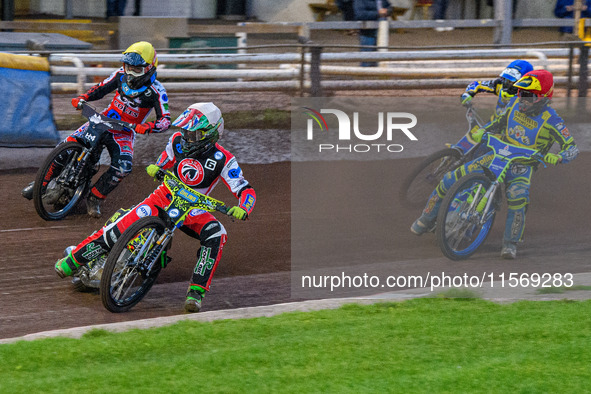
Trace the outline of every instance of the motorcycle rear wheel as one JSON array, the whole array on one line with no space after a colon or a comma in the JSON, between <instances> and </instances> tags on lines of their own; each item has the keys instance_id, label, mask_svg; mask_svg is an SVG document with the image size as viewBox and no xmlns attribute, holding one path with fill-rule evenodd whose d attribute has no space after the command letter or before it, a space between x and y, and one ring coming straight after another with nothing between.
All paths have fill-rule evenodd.
<instances>
[{"instance_id":1,"label":"motorcycle rear wheel","mask_svg":"<svg viewBox=\"0 0 591 394\"><path fill-rule=\"evenodd\" d=\"M115 313L119 313L127 311L141 301L151 288L162 268L161 261L162 250L157 253L152 252L159 247L156 242L165 230L165 223L159 217L149 216L140 219L127 228L115 244L110 252L101 277L100 288L101 300L106 309Z\"/></svg>"},{"instance_id":2,"label":"motorcycle rear wheel","mask_svg":"<svg viewBox=\"0 0 591 394\"><path fill-rule=\"evenodd\" d=\"M404 180L399 190L399 197L401 202L406 206L420 208L424 207L431 193L447 172L454 170L462 163L461 159L462 155L458 150L451 148L447 148L433 153L424 159Z\"/></svg>"}]
</instances>

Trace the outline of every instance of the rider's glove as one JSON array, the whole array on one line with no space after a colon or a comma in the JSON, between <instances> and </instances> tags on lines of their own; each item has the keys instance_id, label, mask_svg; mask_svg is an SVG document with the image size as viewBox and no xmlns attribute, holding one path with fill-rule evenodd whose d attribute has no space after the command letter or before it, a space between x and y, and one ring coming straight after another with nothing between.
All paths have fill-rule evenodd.
<instances>
[{"instance_id":1,"label":"rider's glove","mask_svg":"<svg viewBox=\"0 0 591 394\"><path fill-rule=\"evenodd\" d=\"M485 129L481 128L480 128L472 133L471 132L471 137L475 142L480 143L485 132Z\"/></svg>"},{"instance_id":2,"label":"rider's glove","mask_svg":"<svg viewBox=\"0 0 591 394\"><path fill-rule=\"evenodd\" d=\"M84 102L86 102L85 97L81 96L79 96L77 97L72 99L71 102L74 108L79 109L81 109Z\"/></svg>"},{"instance_id":3,"label":"rider's glove","mask_svg":"<svg viewBox=\"0 0 591 394\"><path fill-rule=\"evenodd\" d=\"M232 216L237 219L242 220L246 220L248 216L246 211L238 206L234 206L228 210L228 215Z\"/></svg>"},{"instance_id":4,"label":"rider's glove","mask_svg":"<svg viewBox=\"0 0 591 394\"><path fill-rule=\"evenodd\" d=\"M148 124L144 123L140 124L136 124L134 129L136 133L141 134L145 134L149 132L150 128L150 127Z\"/></svg>"},{"instance_id":5,"label":"rider's glove","mask_svg":"<svg viewBox=\"0 0 591 394\"><path fill-rule=\"evenodd\" d=\"M470 106L472 104L471 101L473 97L468 93L466 92L461 95L461 101L462 105L466 106Z\"/></svg>"},{"instance_id":6,"label":"rider's glove","mask_svg":"<svg viewBox=\"0 0 591 394\"><path fill-rule=\"evenodd\" d=\"M544 161L549 164L551 165L555 165L561 162L562 158L560 155L552 153L547 153L544 158Z\"/></svg>"},{"instance_id":7,"label":"rider's glove","mask_svg":"<svg viewBox=\"0 0 591 394\"><path fill-rule=\"evenodd\" d=\"M155 177L158 172L160 169L160 167L156 165L152 164L146 167L146 170L149 176L154 177Z\"/></svg>"}]
</instances>

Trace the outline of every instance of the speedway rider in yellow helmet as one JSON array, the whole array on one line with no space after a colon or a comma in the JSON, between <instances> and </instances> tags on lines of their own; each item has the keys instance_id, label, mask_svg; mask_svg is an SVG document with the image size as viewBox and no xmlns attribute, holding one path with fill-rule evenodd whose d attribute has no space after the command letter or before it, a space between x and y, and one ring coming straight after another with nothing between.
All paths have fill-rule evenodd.
<instances>
[{"instance_id":1,"label":"speedway rider in yellow helmet","mask_svg":"<svg viewBox=\"0 0 591 394\"><path fill-rule=\"evenodd\" d=\"M150 43L143 41L131 45L123 54L122 60L125 76L122 84L122 88L125 94L134 97L145 91L149 85L155 81L158 62L156 51Z\"/></svg>"},{"instance_id":2,"label":"speedway rider in yellow helmet","mask_svg":"<svg viewBox=\"0 0 591 394\"><path fill-rule=\"evenodd\" d=\"M92 187L87 202L88 214L93 217L101 217L100 202L105 199L108 194L114 190L122 179L131 172L132 166L134 139L134 132L142 134L164 132L169 128L171 121L168 103L168 97L164 88L156 79L156 71L158 63L156 51L150 43L143 41L133 44L123 52L121 59L123 65L103 81L91 88L87 93L72 99L72 105L79 110L83 101L96 101L115 90L115 94L109 106L101 112L108 117L122 120L136 125L134 130L120 131L112 130L103 134L101 143L106 147L111 157L110 167L98 180ZM65 140L76 141L75 136L84 134L88 127L88 121ZM32 199L33 182L21 192L25 198ZM157 117L154 121L146 122L147 117L154 109Z\"/></svg>"}]
</instances>

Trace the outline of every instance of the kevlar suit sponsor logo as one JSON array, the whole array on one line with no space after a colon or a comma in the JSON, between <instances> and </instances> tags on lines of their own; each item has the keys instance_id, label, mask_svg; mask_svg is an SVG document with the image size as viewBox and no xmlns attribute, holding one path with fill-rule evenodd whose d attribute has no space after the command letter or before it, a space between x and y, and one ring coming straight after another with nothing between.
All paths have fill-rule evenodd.
<instances>
[{"instance_id":1,"label":"kevlar suit sponsor logo","mask_svg":"<svg viewBox=\"0 0 591 394\"><path fill-rule=\"evenodd\" d=\"M247 211L251 210L254 204L254 197L250 195L248 195L243 205L243 206Z\"/></svg>"},{"instance_id":2,"label":"kevlar suit sponsor logo","mask_svg":"<svg viewBox=\"0 0 591 394\"><path fill-rule=\"evenodd\" d=\"M137 216L141 218L142 217L150 216L152 212L151 207L148 205L144 204L136 208L136 212Z\"/></svg>"},{"instance_id":3,"label":"kevlar suit sponsor logo","mask_svg":"<svg viewBox=\"0 0 591 394\"><path fill-rule=\"evenodd\" d=\"M531 130L539 128L538 127L538 122L537 122L529 117L524 113L519 111L514 111L513 120L522 125L526 128Z\"/></svg>"},{"instance_id":4,"label":"kevlar suit sponsor logo","mask_svg":"<svg viewBox=\"0 0 591 394\"><path fill-rule=\"evenodd\" d=\"M195 269L194 273L199 275L204 276L207 270L211 270L213 267L216 260L210 257L211 253L211 248L207 247L201 247L201 251L199 255L198 263Z\"/></svg>"},{"instance_id":5,"label":"kevlar suit sponsor logo","mask_svg":"<svg viewBox=\"0 0 591 394\"><path fill-rule=\"evenodd\" d=\"M189 214L189 216L194 217L207 212L207 211L200 209L194 208L196 209L191 210Z\"/></svg>"},{"instance_id":6,"label":"kevlar suit sponsor logo","mask_svg":"<svg viewBox=\"0 0 591 394\"><path fill-rule=\"evenodd\" d=\"M93 260L94 259L100 255L105 252L101 247L102 246L95 244L93 241L86 246L86 250L82 255L85 259L89 260Z\"/></svg>"},{"instance_id":7,"label":"kevlar suit sponsor logo","mask_svg":"<svg viewBox=\"0 0 591 394\"><path fill-rule=\"evenodd\" d=\"M190 158L186 158L179 163L177 171L180 179L184 183L189 186L194 186L199 185L203 181L204 175L204 171L203 167L199 161Z\"/></svg>"}]
</instances>

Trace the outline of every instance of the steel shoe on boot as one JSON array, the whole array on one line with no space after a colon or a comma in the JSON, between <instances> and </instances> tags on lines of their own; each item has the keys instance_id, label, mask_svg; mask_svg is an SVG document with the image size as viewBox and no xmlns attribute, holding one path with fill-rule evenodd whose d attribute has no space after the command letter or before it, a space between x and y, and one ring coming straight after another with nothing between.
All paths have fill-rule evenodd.
<instances>
[{"instance_id":1,"label":"steel shoe on boot","mask_svg":"<svg viewBox=\"0 0 591 394\"><path fill-rule=\"evenodd\" d=\"M504 259L515 259L516 257L516 246L513 242L508 244L504 245L501 252L501 257Z\"/></svg>"},{"instance_id":2,"label":"steel shoe on boot","mask_svg":"<svg viewBox=\"0 0 591 394\"><path fill-rule=\"evenodd\" d=\"M55 270L58 275L62 278L69 276L76 272L80 265L76 263L70 255L58 260L55 265Z\"/></svg>"},{"instance_id":3,"label":"steel shoe on boot","mask_svg":"<svg viewBox=\"0 0 591 394\"><path fill-rule=\"evenodd\" d=\"M410 231L416 235L420 236L421 235L428 232L432 232L435 230L436 224L434 219L430 219L425 217L425 215L421 215L411 226Z\"/></svg>"},{"instance_id":4,"label":"steel shoe on boot","mask_svg":"<svg viewBox=\"0 0 591 394\"><path fill-rule=\"evenodd\" d=\"M30 183L21 191L22 196L27 199L31 201L33 197L34 181Z\"/></svg>"},{"instance_id":5,"label":"steel shoe on boot","mask_svg":"<svg viewBox=\"0 0 591 394\"><path fill-rule=\"evenodd\" d=\"M204 290L196 286L190 286L189 288L184 306L185 311L191 313L195 313L200 311L203 297L204 297L203 291Z\"/></svg>"},{"instance_id":6,"label":"steel shoe on boot","mask_svg":"<svg viewBox=\"0 0 591 394\"><path fill-rule=\"evenodd\" d=\"M100 218L101 216L100 205L101 200L93 195L89 195L86 201L88 215L94 218Z\"/></svg>"},{"instance_id":7,"label":"steel shoe on boot","mask_svg":"<svg viewBox=\"0 0 591 394\"><path fill-rule=\"evenodd\" d=\"M64 188L57 184L55 180L51 180L48 185L42 198L43 202L47 204L56 204L60 199L64 193Z\"/></svg>"}]
</instances>

